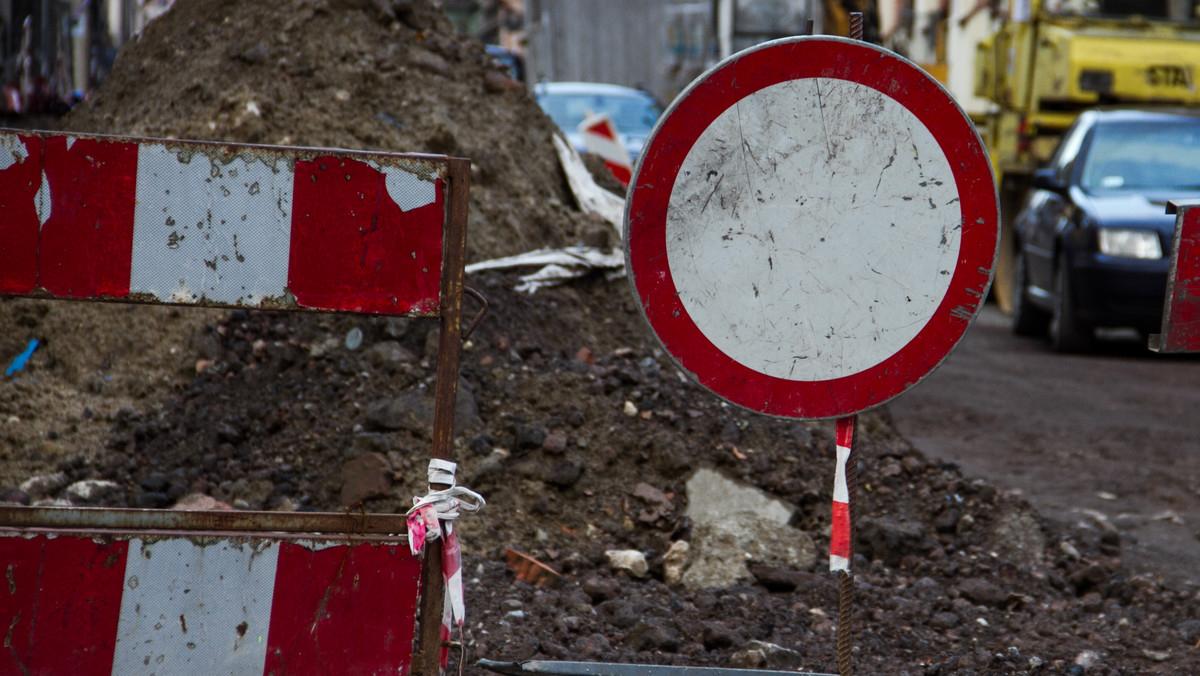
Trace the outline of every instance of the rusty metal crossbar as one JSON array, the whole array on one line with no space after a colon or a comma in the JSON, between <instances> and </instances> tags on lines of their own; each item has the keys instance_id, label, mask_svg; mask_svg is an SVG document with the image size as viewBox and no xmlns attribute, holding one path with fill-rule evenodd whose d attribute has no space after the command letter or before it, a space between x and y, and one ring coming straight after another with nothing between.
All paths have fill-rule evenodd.
<instances>
[{"instance_id":1,"label":"rusty metal crossbar","mask_svg":"<svg viewBox=\"0 0 1200 676\"><path fill-rule=\"evenodd\" d=\"M144 531L171 532L205 531L239 533L266 533L355 536L387 536L394 541L407 542L404 515L380 514L301 512L277 512L230 510L194 511L97 508L24 507L0 506L0 528L28 532L47 530L93 532L109 531L134 533Z\"/></svg>"},{"instance_id":2,"label":"rusty metal crossbar","mask_svg":"<svg viewBox=\"0 0 1200 676\"><path fill-rule=\"evenodd\" d=\"M431 458L451 460L460 341L470 160L440 156L0 130L0 296L256 309L343 312L439 318L440 331ZM438 674L443 590L440 541L429 544L423 559L409 555L403 515L169 511L0 507L0 561L5 561L10 590L20 588L24 604L0 606L0 620L8 631L0 672L75 673L83 650L90 665L106 656L121 660L121 642L136 644L131 634L98 634L94 646L83 640L103 609L85 612L89 583L57 593L56 579L103 578L166 555L178 557L180 569L231 566L230 573L296 565L285 577L283 618L305 614L288 605L287 585L334 579L310 600L325 613L339 606L349 619L361 603L363 616L394 617L380 609L380 589L358 589L369 573L384 572L389 585L401 584L410 570L413 604L420 593L421 655L412 659L413 624L345 635L347 654L377 655L369 669L406 672L414 660L425 675ZM154 630L177 624L175 669L200 673L220 661L187 662L197 649L195 621L188 637L189 610L157 622ZM246 673L333 656L328 642L310 649L277 645ZM233 638L206 635L222 647L251 655L272 641L261 634L251 650L245 622ZM116 575L117 608L138 586L137 579ZM55 652L47 647L46 636L72 636L73 650ZM225 578L203 577L200 582L224 589L237 584ZM351 561L358 559L350 587L339 586ZM178 592L167 579L164 594Z\"/></svg>"},{"instance_id":3,"label":"rusty metal crossbar","mask_svg":"<svg viewBox=\"0 0 1200 676\"><path fill-rule=\"evenodd\" d=\"M507 662L487 660L479 660L475 665L498 673L513 676L520 676L526 674L544 674L558 676L825 676L834 675L809 672L727 668L610 663L530 660L521 662Z\"/></svg>"}]
</instances>

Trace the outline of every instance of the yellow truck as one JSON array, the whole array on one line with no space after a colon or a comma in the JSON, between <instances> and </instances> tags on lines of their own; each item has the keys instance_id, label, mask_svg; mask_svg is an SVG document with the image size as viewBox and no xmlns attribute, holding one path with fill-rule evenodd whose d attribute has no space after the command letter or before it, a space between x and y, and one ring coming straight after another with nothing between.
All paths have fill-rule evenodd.
<instances>
[{"instance_id":1,"label":"yellow truck","mask_svg":"<svg viewBox=\"0 0 1200 676\"><path fill-rule=\"evenodd\" d=\"M981 134L989 151L1000 192L1001 214L1001 247L992 294L1005 312L1011 308L1015 243L1011 224L1028 188L1032 172L1052 154L1062 133L1084 109L1102 105L1169 105L1200 106L1200 89L1196 88L1200 67L1200 0L1095 0L1068 2L1048 0L981 0L977 7L992 14L999 29L977 45L975 57L975 95L992 102L991 110L977 116Z\"/></svg>"}]
</instances>

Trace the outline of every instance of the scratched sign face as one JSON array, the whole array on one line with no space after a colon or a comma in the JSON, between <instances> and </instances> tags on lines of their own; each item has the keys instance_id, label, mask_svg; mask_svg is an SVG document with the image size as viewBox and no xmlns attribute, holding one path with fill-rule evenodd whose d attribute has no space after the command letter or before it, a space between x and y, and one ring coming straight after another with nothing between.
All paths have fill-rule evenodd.
<instances>
[{"instance_id":1,"label":"scratched sign face","mask_svg":"<svg viewBox=\"0 0 1200 676\"><path fill-rule=\"evenodd\" d=\"M912 64L873 46L836 38L796 38L776 42L736 55L696 81L668 110L644 154L627 209L627 252L635 290L651 325L681 366L718 394L735 403L767 414L804 418L841 417L880 404L916 383L938 364L962 336L987 294L996 249L998 212L988 159L968 119L939 85Z\"/></svg>"}]
</instances>

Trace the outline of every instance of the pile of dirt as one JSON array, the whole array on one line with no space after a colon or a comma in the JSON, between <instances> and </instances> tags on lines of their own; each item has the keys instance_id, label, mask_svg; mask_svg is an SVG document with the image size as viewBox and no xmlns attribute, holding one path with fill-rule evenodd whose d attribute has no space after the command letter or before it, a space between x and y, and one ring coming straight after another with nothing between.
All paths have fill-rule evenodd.
<instances>
[{"instance_id":1,"label":"pile of dirt","mask_svg":"<svg viewBox=\"0 0 1200 676\"><path fill-rule=\"evenodd\" d=\"M464 347L456 445L460 481L488 497L487 508L460 521L468 593L464 660L541 658L836 671L837 585L821 555L811 568L752 565L754 578L731 588L694 589L668 583L664 557L674 543L693 539L686 482L697 469L710 468L796 507L790 525L828 548L834 450L831 424L768 419L731 407L681 376L650 334L624 281L595 278L530 296L513 292L514 275L490 271L467 280L491 301L491 314ZM0 490L8 500L159 508L199 493L242 508L342 510L359 500L369 512L402 512L422 492L429 445L429 394L435 385L436 324L427 320L240 311L227 312L0 300L0 354L16 354L30 337L45 341L24 371L0 383ZM550 142L551 126L528 97L505 81L476 42L454 33L432 0L248 3L219 0L184 0L123 51L100 93L64 122L78 131L459 154L474 159L470 252L473 260L595 238L604 230L572 207ZM861 416L854 660L859 674L1200 674L1200 605L1194 589L1172 589L1155 576L1130 574L1120 563L1120 537L1084 526L1066 530L1045 522L1021 499L931 461L900 436L883 408ZM557 585L532 585L505 564L507 546L527 553L562 573ZM648 559L645 575L615 570L606 553L634 549Z\"/></svg>"},{"instance_id":2,"label":"pile of dirt","mask_svg":"<svg viewBox=\"0 0 1200 676\"><path fill-rule=\"evenodd\" d=\"M67 117L63 127L75 131L154 137L443 154L472 159L469 260L492 258L584 241L604 246L608 233L575 210L550 142L554 128L522 86L508 78L477 41L457 34L438 6L428 0L397 2L362 0L294 0L276 3L250 3L233 0L183 0L121 51L113 70L94 97Z\"/></svg>"},{"instance_id":3,"label":"pile of dirt","mask_svg":"<svg viewBox=\"0 0 1200 676\"><path fill-rule=\"evenodd\" d=\"M489 259L542 248L584 243L597 246L614 245L612 228L576 210L550 140L555 128L529 95L487 56L481 43L457 34L435 1L302 0L280 3L249 3L232 0L183 0L120 51L116 65L96 94L61 121L60 129L87 133L458 155L472 159L467 260ZM20 301L0 303L0 356L21 354L32 338L42 341L38 356L54 368L35 382L0 389L0 413L23 422L0 429L9 446L2 475L6 484L18 483L75 448L98 453L109 422L119 409L141 407L191 379L197 360L210 357L206 339L188 338L219 317L213 312ZM163 346L163 351L146 351L146 345Z\"/></svg>"}]
</instances>

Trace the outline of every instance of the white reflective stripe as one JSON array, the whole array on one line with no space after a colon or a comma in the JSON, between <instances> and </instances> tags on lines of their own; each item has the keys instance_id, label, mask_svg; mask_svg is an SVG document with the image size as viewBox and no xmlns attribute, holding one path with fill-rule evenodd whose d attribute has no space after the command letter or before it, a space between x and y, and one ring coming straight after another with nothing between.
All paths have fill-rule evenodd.
<instances>
[{"instance_id":1,"label":"white reflective stripe","mask_svg":"<svg viewBox=\"0 0 1200 676\"><path fill-rule=\"evenodd\" d=\"M147 674L243 674L259 676L264 672L279 546L275 541L254 545L222 539L209 540L174 538L149 541L130 539L112 671L112 675Z\"/></svg>"},{"instance_id":2,"label":"white reflective stripe","mask_svg":"<svg viewBox=\"0 0 1200 676\"><path fill-rule=\"evenodd\" d=\"M847 481L846 467L850 453L850 448L844 446L838 445L836 449L837 458L836 463L835 485L834 487L833 498L834 502L849 503L849 495Z\"/></svg>"},{"instance_id":3,"label":"white reflective stripe","mask_svg":"<svg viewBox=\"0 0 1200 676\"><path fill-rule=\"evenodd\" d=\"M850 571L850 560L844 557L831 555L830 558L830 572Z\"/></svg>"},{"instance_id":4,"label":"white reflective stripe","mask_svg":"<svg viewBox=\"0 0 1200 676\"><path fill-rule=\"evenodd\" d=\"M44 170L42 172L40 186L35 198L35 207L41 226L44 226L50 217L52 209L51 194L48 178Z\"/></svg>"},{"instance_id":5,"label":"white reflective stripe","mask_svg":"<svg viewBox=\"0 0 1200 676\"><path fill-rule=\"evenodd\" d=\"M284 161L273 167L261 159L239 156L224 164L202 153L173 151L164 145L150 144L139 146L130 292L147 294L163 301L191 303L203 299L223 303L257 305L264 299L283 296L287 283L293 197L293 172Z\"/></svg>"},{"instance_id":6,"label":"white reflective stripe","mask_svg":"<svg viewBox=\"0 0 1200 676\"><path fill-rule=\"evenodd\" d=\"M434 182L423 178L411 172L399 168L388 166L380 166L376 168L385 175L385 183L389 196L403 213L433 203L436 199L436 187Z\"/></svg>"}]
</instances>

